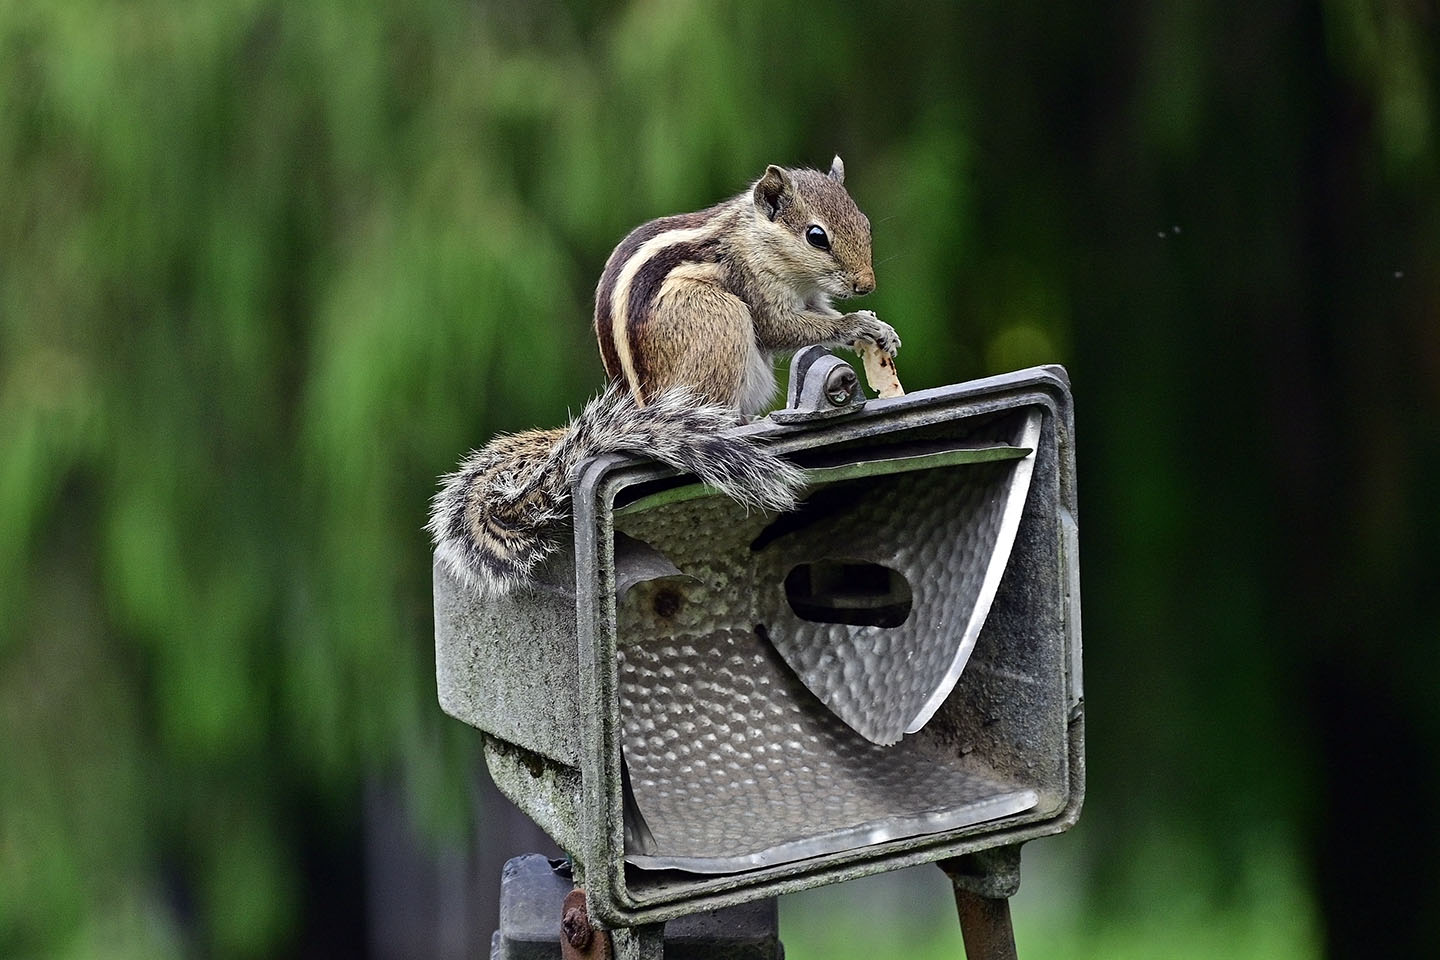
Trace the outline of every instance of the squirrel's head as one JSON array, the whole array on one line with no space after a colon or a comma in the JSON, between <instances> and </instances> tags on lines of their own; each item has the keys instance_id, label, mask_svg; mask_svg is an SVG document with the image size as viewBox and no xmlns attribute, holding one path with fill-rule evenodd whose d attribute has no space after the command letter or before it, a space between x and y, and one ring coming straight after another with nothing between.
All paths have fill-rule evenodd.
<instances>
[{"instance_id":1,"label":"squirrel's head","mask_svg":"<svg viewBox=\"0 0 1440 960\"><path fill-rule=\"evenodd\" d=\"M757 223L765 240L767 253L778 260L788 279L811 283L815 290L831 297L844 298L866 294L874 290L870 224L844 187L844 164L837 155L828 173L805 169L786 169L771 164L752 190Z\"/></svg>"}]
</instances>

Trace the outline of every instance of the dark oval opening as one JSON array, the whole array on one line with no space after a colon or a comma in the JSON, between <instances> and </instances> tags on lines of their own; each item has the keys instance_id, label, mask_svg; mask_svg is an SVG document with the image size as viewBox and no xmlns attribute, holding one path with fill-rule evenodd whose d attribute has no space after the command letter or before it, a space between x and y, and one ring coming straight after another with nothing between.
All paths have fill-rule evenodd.
<instances>
[{"instance_id":1,"label":"dark oval opening","mask_svg":"<svg viewBox=\"0 0 1440 960\"><path fill-rule=\"evenodd\" d=\"M912 609L912 594L908 582L898 571L878 564L852 560L827 560L796 565L786 577L784 584L788 602L797 616L810 622L895 627L904 623Z\"/></svg>"}]
</instances>

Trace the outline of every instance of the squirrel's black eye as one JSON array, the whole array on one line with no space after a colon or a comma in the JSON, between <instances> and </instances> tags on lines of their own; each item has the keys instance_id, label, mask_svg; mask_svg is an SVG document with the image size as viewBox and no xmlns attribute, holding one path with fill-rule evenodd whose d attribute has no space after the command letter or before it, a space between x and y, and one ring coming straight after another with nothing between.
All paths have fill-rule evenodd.
<instances>
[{"instance_id":1,"label":"squirrel's black eye","mask_svg":"<svg viewBox=\"0 0 1440 960\"><path fill-rule=\"evenodd\" d=\"M827 235L823 228L817 225L811 225L806 232L806 238L810 245L822 250L830 250L830 243Z\"/></svg>"}]
</instances>

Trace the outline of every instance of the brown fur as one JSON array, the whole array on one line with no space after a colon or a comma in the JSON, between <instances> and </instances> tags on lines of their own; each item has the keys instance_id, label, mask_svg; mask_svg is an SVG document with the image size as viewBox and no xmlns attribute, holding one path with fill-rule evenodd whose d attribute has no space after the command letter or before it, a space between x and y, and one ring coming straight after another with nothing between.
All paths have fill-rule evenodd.
<instances>
[{"instance_id":1,"label":"brown fur","mask_svg":"<svg viewBox=\"0 0 1440 960\"><path fill-rule=\"evenodd\" d=\"M639 404L672 386L682 385L748 416L763 409L774 389L773 354L814 343L839 345L865 339L894 354L900 343L893 330L868 311L841 314L830 306L831 300L873 291L870 224L843 186L844 168L837 157L829 173L771 166L749 191L705 211L652 221L634 230L612 253L597 288L595 323L603 361L612 379L626 382ZM807 231L818 224L826 233L830 250L818 249L806 240Z\"/></svg>"},{"instance_id":2,"label":"brown fur","mask_svg":"<svg viewBox=\"0 0 1440 960\"><path fill-rule=\"evenodd\" d=\"M804 481L803 473L750 437L732 435L733 415L727 407L704 403L693 392L681 387L658 395L642 407L623 386L614 383L563 430L533 430L497 438L464 458L455 472L444 477L433 502L427 528L435 539L438 558L462 581L495 595L532 582L535 569L560 547L556 524L570 512L570 486L581 463L598 454L634 451L690 474L748 507L777 511L791 508Z\"/></svg>"}]
</instances>

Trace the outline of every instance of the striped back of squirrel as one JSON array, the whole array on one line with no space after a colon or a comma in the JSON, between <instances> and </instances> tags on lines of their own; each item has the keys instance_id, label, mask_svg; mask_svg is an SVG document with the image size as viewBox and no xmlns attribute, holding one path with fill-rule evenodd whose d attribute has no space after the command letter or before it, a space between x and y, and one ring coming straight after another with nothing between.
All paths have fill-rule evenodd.
<instances>
[{"instance_id":1,"label":"striped back of squirrel","mask_svg":"<svg viewBox=\"0 0 1440 960\"><path fill-rule=\"evenodd\" d=\"M671 271L705 269L712 271L717 281L735 293L735 272L726 262L721 236L734 231L746 197L742 196L699 212L664 217L642 224L625 237L610 255L597 286L594 322L604 367L612 380L625 383L639 403L648 402L643 385L650 379L643 352L634 348L635 334L650 316L660 291Z\"/></svg>"}]
</instances>

